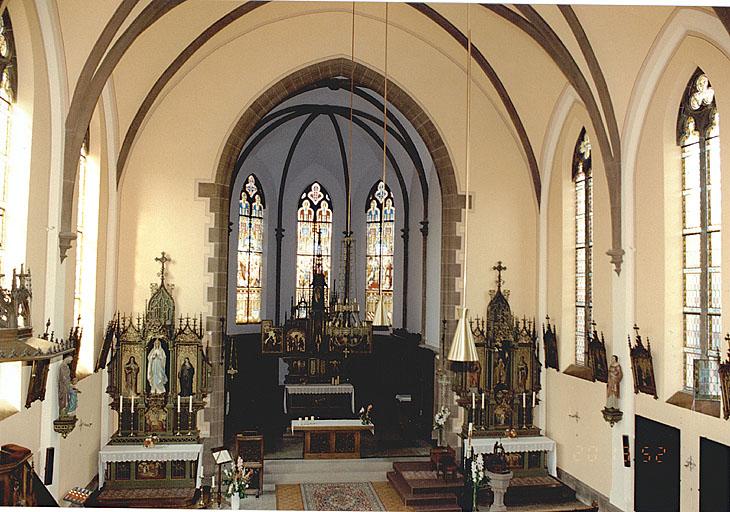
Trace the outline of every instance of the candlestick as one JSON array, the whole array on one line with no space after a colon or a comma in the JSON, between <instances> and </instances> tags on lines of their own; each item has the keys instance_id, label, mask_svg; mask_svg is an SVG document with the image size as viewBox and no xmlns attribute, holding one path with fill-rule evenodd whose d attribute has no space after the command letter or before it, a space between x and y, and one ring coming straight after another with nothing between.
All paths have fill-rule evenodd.
<instances>
[{"instance_id":1,"label":"candlestick","mask_svg":"<svg viewBox=\"0 0 730 512\"><path fill-rule=\"evenodd\" d=\"M472 409L475 409L475 394L476 393L472 392Z\"/></svg>"},{"instance_id":2,"label":"candlestick","mask_svg":"<svg viewBox=\"0 0 730 512\"><path fill-rule=\"evenodd\" d=\"M178 394L177 399L177 410L178 414L180 413L181 409L181 398Z\"/></svg>"},{"instance_id":3,"label":"candlestick","mask_svg":"<svg viewBox=\"0 0 730 512\"><path fill-rule=\"evenodd\" d=\"M486 394L482 393L481 398L481 408L484 409L485 407L485 395Z\"/></svg>"}]
</instances>

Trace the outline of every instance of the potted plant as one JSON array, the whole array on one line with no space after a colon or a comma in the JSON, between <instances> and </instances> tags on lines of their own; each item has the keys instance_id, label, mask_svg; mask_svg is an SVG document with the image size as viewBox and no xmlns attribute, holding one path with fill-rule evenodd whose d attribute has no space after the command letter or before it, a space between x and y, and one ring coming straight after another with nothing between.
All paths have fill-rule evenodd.
<instances>
[{"instance_id":1,"label":"potted plant","mask_svg":"<svg viewBox=\"0 0 730 512\"><path fill-rule=\"evenodd\" d=\"M472 494L472 512L478 512L478 493L481 486L490 480L485 473L483 457L481 453L474 455L472 448L472 454L469 475L469 480L471 484Z\"/></svg>"},{"instance_id":2,"label":"potted plant","mask_svg":"<svg viewBox=\"0 0 730 512\"><path fill-rule=\"evenodd\" d=\"M240 507L240 499L245 498L245 492L249 485L250 480L253 474L253 469L245 469L243 460L239 455L234 466L227 468L223 471L223 486L225 494L230 500L232 510L238 510Z\"/></svg>"},{"instance_id":3,"label":"potted plant","mask_svg":"<svg viewBox=\"0 0 730 512\"><path fill-rule=\"evenodd\" d=\"M446 422L451 414L449 408L443 405L439 410L434 417L434 429L437 430L438 441L438 445L440 448L443 444L443 433L445 426Z\"/></svg>"},{"instance_id":4,"label":"potted plant","mask_svg":"<svg viewBox=\"0 0 730 512\"><path fill-rule=\"evenodd\" d=\"M366 409L365 407L360 408L359 415L360 419L363 425L367 425L372 423L370 415L373 409L373 405L369 404Z\"/></svg>"}]
</instances>

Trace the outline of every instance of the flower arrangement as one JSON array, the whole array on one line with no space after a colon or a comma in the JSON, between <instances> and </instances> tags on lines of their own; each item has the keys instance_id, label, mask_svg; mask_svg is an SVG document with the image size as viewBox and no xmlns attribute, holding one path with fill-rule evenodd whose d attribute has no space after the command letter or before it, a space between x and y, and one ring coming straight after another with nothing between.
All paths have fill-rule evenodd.
<instances>
[{"instance_id":1,"label":"flower arrangement","mask_svg":"<svg viewBox=\"0 0 730 512\"><path fill-rule=\"evenodd\" d=\"M362 406L359 412L360 421L361 420L363 425L367 425L371 423L371 417L370 415L373 409L373 404L368 404L367 408L363 407Z\"/></svg>"},{"instance_id":2,"label":"flower arrangement","mask_svg":"<svg viewBox=\"0 0 730 512\"><path fill-rule=\"evenodd\" d=\"M234 467L224 469L222 481L225 494L227 497L231 497L235 495L241 498L245 498L245 491L249 486L250 481L253 474L253 469L247 469L243 467L244 460L239 456Z\"/></svg>"},{"instance_id":3,"label":"flower arrangement","mask_svg":"<svg viewBox=\"0 0 730 512\"><path fill-rule=\"evenodd\" d=\"M159 442L159 438L156 434L152 434L148 436L143 440L143 446L146 448L152 448Z\"/></svg>"},{"instance_id":4,"label":"flower arrangement","mask_svg":"<svg viewBox=\"0 0 730 512\"><path fill-rule=\"evenodd\" d=\"M486 476L484 466L484 462L482 454L480 453L475 456L472 451L470 470L469 476L472 486L472 510L474 511L478 510L478 506L477 502L478 498L478 492L480 488L488 479Z\"/></svg>"},{"instance_id":5,"label":"flower arrangement","mask_svg":"<svg viewBox=\"0 0 730 512\"><path fill-rule=\"evenodd\" d=\"M434 428L438 433L438 445L441 446L442 442L442 437L444 428L447 421L451 413L448 407L442 406L439 410L434 417Z\"/></svg>"}]
</instances>

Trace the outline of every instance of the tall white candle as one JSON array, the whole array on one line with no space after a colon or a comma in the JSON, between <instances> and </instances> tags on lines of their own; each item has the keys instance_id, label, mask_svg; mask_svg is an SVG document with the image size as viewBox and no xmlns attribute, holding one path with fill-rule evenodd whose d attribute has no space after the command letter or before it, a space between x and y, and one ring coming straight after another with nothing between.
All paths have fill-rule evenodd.
<instances>
[{"instance_id":1,"label":"tall white candle","mask_svg":"<svg viewBox=\"0 0 730 512\"><path fill-rule=\"evenodd\" d=\"M533 390L532 395L532 405L533 409L535 407L536 399L536 394Z\"/></svg>"},{"instance_id":2,"label":"tall white candle","mask_svg":"<svg viewBox=\"0 0 730 512\"><path fill-rule=\"evenodd\" d=\"M120 415L123 411L123 397L120 393L119 400L119 409Z\"/></svg>"},{"instance_id":3,"label":"tall white candle","mask_svg":"<svg viewBox=\"0 0 730 512\"><path fill-rule=\"evenodd\" d=\"M193 397L191 394L189 398L189 403L188 412L191 413L192 413L192 407Z\"/></svg>"},{"instance_id":4,"label":"tall white candle","mask_svg":"<svg viewBox=\"0 0 730 512\"><path fill-rule=\"evenodd\" d=\"M475 394L476 393L472 392L472 409L476 408L475 407Z\"/></svg>"},{"instance_id":5,"label":"tall white candle","mask_svg":"<svg viewBox=\"0 0 730 512\"><path fill-rule=\"evenodd\" d=\"M473 423L471 422L469 422L468 429L468 436L471 438L473 430Z\"/></svg>"},{"instance_id":6,"label":"tall white candle","mask_svg":"<svg viewBox=\"0 0 730 512\"><path fill-rule=\"evenodd\" d=\"M523 393L522 398L522 403L523 411L526 407L526 393Z\"/></svg>"},{"instance_id":7,"label":"tall white candle","mask_svg":"<svg viewBox=\"0 0 730 512\"><path fill-rule=\"evenodd\" d=\"M211 490L214 489L216 484L216 479L214 474L212 477L211 486Z\"/></svg>"},{"instance_id":8,"label":"tall white candle","mask_svg":"<svg viewBox=\"0 0 730 512\"><path fill-rule=\"evenodd\" d=\"M135 398L133 394L131 397L131 413L134 414L135 408Z\"/></svg>"},{"instance_id":9,"label":"tall white candle","mask_svg":"<svg viewBox=\"0 0 730 512\"><path fill-rule=\"evenodd\" d=\"M178 394L177 399L177 412L180 413L181 409L181 398Z\"/></svg>"},{"instance_id":10,"label":"tall white candle","mask_svg":"<svg viewBox=\"0 0 730 512\"><path fill-rule=\"evenodd\" d=\"M485 407L485 395L486 394L482 393L481 398L481 408L484 409Z\"/></svg>"}]
</instances>

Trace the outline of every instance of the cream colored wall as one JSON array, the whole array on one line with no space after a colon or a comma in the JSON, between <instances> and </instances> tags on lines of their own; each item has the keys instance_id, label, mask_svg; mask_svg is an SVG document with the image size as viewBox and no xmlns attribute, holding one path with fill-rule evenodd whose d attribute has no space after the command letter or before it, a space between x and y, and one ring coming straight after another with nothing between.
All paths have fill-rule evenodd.
<instances>
[{"instance_id":1,"label":"cream colored wall","mask_svg":"<svg viewBox=\"0 0 730 512\"><path fill-rule=\"evenodd\" d=\"M575 288L574 279L575 243L574 210L575 198L571 164L575 145L581 130L585 126L592 144L593 206L594 215L593 222L594 243L593 248L593 315L598 330L605 334L610 355L611 333L611 277L612 267L605 253L610 247L610 226L607 185L600 154L585 111L580 107L574 106L569 113L563 127L555 155L550 184L548 210L548 313L557 329L560 369L563 370L575 362ZM559 467L606 496L611 493L611 430L599 412L605 402L605 384L586 381L551 369L546 371L548 402L546 414L546 434L556 441Z\"/></svg>"},{"instance_id":2,"label":"cream colored wall","mask_svg":"<svg viewBox=\"0 0 730 512\"><path fill-rule=\"evenodd\" d=\"M681 465L690 457L699 465L699 437L705 437L730 446L730 433L726 421L664 403L683 386L682 318L681 161L679 148L676 144L676 124L678 108L687 82L698 66L708 75L715 91L720 118L722 170L727 171L730 152L730 137L723 121L730 110L730 57L699 37L690 36L683 41L664 72L649 108L643 131L635 178L636 228L636 319L644 334L651 339L659 401L641 393L636 399L636 413L681 429ZM698 510L699 471L681 467L681 497L683 510ZM730 265L730 237L722 232L723 267ZM730 278L724 272L722 300L725 307L730 303ZM725 171L722 177L722 197L730 197L730 179ZM730 225L730 211L725 207L722 221L724 226ZM730 331L728 316L723 313L723 332ZM727 347L721 347L722 354Z\"/></svg>"},{"instance_id":3,"label":"cream colored wall","mask_svg":"<svg viewBox=\"0 0 730 512\"><path fill-rule=\"evenodd\" d=\"M149 295L148 283L156 280L157 264L153 258L165 249L175 261L170 267L170 281L176 284L175 296L180 313L207 312L207 260L209 248L206 239L209 219L206 203L197 199L197 183L213 179L223 142L242 111L273 83L305 64L349 53L349 32L333 33L331 38L319 37L334 25L349 26L349 12L327 12L294 18L285 18L245 34L216 49L183 77L155 107L133 148L121 187L119 274L119 309L140 311ZM475 193L474 221L470 226L470 261L475 269L484 261L503 260L510 267L507 284L513 289L513 306L518 313L533 315L535 296L535 245L536 207L528 171L510 130L487 98L475 86L470 187ZM390 39L389 76L414 97L434 121L451 152L462 192L464 187L465 96L457 91L465 90L465 78L460 66L416 37L392 28ZM358 41L356 59L378 69L382 61L381 24L364 16L357 20ZM468 306L482 314L486 306L486 290L493 286L492 272L475 272L469 286ZM518 236L491 237L486 234L503 230ZM288 43L291 32L299 34L295 47ZM442 78L436 82L428 78L435 73Z\"/></svg>"}]
</instances>

